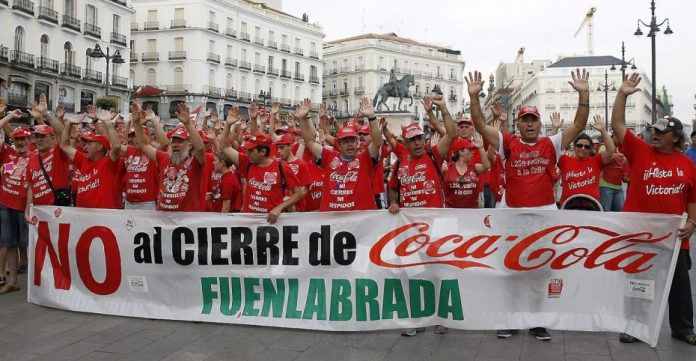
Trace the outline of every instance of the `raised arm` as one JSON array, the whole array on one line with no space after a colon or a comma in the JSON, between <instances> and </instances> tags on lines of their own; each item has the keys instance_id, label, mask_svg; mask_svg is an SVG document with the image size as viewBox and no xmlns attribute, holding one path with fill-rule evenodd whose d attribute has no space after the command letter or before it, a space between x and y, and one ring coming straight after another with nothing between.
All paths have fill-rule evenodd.
<instances>
[{"instance_id":1,"label":"raised arm","mask_svg":"<svg viewBox=\"0 0 696 361\"><path fill-rule=\"evenodd\" d=\"M155 138L157 141L158 145L157 149L162 150L166 149L169 143L169 139L168 139L160 118L155 113L150 107L145 112L145 116L146 120L150 122L153 126L154 130Z\"/></svg>"},{"instance_id":2,"label":"raised arm","mask_svg":"<svg viewBox=\"0 0 696 361\"><path fill-rule=\"evenodd\" d=\"M304 99L296 108L295 116L299 121L301 131L301 135L305 143L305 147L310 150L317 159L321 158L322 150L322 146L316 142L316 131L314 126L308 118L308 115L311 108L311 99Z\"/></svg>"},{"instance_id":3,"label":"raised arm","mask_svg":"<svg viewBox=\"0 0 696 361\"><path fill-rule=\"evenodd\" d=\"M193 149L193 154L200 166L205 164L205 147L201 137L196 128L194 124L191 120L189 107L184 103L180 103L176 115L179 120L186 128L189 134L189 141L191 142Z\"/></svg>"},{"instance_id":4,"label":"raised arm","mask_svg":"<svg viewBox=\"0 0 696 361\"><path fill-rule=\"evenodd\" d=\"M480 72L474 71L473 75L470 71L469 77L465 77L467 88L470 98L470 105L472 121L473 121L475 129L482 137L488 141L490 145L496 149L499 149L499 131L495 128L486 124L484 115L482 111L479 99L479 93L482 91L484 82Z\"/></svg>"},{"instance_id":5,"label":"raised arm","mask_svg":"<svg viewBox=\"0 0 696 361\"><path fill-rule=\"evenodd\" d=\"M371 102L366 96L362 100L362 107L359 109L358 113L363 116L367 117L368 122L370 127L370 133L372 140L368 147L369 152L371 157L377 159L380 155L380 151L383 141L382 142L381 131Z\"/></svg>"},{"instance_id":6,"label":"raised arm","mask_svg":"<svg viewBox=\"0 0 696 361\"><path fill-rule=\"evenodd\" d=\"M550 116L550 120L552 129L550 135L554 135L558 133L562 127L564 120L560 117L560 113L557 112L553 112Z\"/></svg>"},{"instance_id":7,"label":"raised arm","mask_svg":"<svg viewBox=\"0 0 696 361\"><path fill-rule=\"evenodd\" d=\"M8 135L9 136L12 132L11 125L10 127L10 122L13 120L20 119L23 114L20 109L16 109L8 113L1 119L0 120L0 129L6 130L5 131L7 136ZM4 142L4 137L0 137L0 144L1 146ZM6 129L9 128L9 131Z\"/></svg>"},{"instance_id":8,"label":"raised arm","mask_svg":"<svg viewBox=\"0 0 696 361\"><path fill-rule=\"evenodd\" d=\"M562 132L561 149L566 149L571 143L581 132L585 130L589 116L589 72L584 69L581 72L579 68L575 72L571 72L572 79L569 83L579 95L579 101L573 124L564 130Z\"/></svg>"},{"instance_id":9,"label":"raised arm","mask_svg":"<svg viewBox=\"0 0 696 361\"><path fill-rule=\"evenodd\" d=\"M48 112L47 105L46 97L44 93L41 93L39 97L39 102L35 102L31 103L31 108L28 109L30 115L37 123L42 125L45 124L45 119Z\"/></svg>"},{"instance_id":10,"label":"raised arm","mask_svg":"<svg viewBox=\"0 0 696 361\"><path fill-rule=\"evenodd\" d=\"M445 134L441 136L437 144L437 148L441 159L445 159L450 149L451 145L453 141L456 136L456 129L454 125L452 117L448 110L444 97L440 95L437 95L432 98L432 103L440 108L443 119L446 132Z\"/></svg>"},{"instance_id":11,"label":"raised arm","mask_svg":"<svg viewBox=\"0 0 696 361\"><path fill-rule=\"evenodd\" d=\"M613 158L616 148L609 133L606 130L603 117L600 115L595 115L593 118L594 122L590 125L596 130L599 131L603 138L605 149L601 154L604 165L610 163Z\"/></svg>"},{"instance_id":12,"label":"raised arm","mask_svg":"<svg viewBox=\"0 0 696 361\"><path fill-rule=\"evenodd\" d=\"M229 140L231 127L235 126L241 122L242 118L237 107L233 106L229 111L224 125L221 142L221 151L226 154L235 165L239 166L239 154L237 150L231 146Z\"/></svg>"},{"instance_id":13,"label":"raised arm","mask_svg":"<svg viewBox=\"0 0 696 361\"><path fill-rule=\"evenodd\" d=\"M481 174L485 172L490 169L491 163L489 159L488 155L484 147L484 144L480 135L476 135L472 140L473 144L476 145L478 151L480 155L481 160L481 164L475 164L474 166L477 174Z\"/></svg>"},{"instance_id":14,"label":"raised arm","mask_svg":"<svg viewBox=\"0 0 696 361\"><path fill-rule=\"evenodd\" d=\"M82 114L68 120L66 125L63 130L60 136L60 140L59 145L62 151L67 155L70 160L74 159L76 153L76 149L71 145L71 141L70 137L71 131L74 125L81 123L85 117L85 113Z\"/></svg>"},{"instance_id":15,"label":"raised arm","mask_svg":"<svg viewBox=\"0 0 696 361\"><path fill-rule=\"evenodd\" d=\"M120 145L121 145L119 136L114 126L113 121L119 114L114 111L99 110L97 114L98 119L103 123L106 131L106 134L109 140L111 148L108 152L110 159L115 162L119 159L121 150Z\"/></svg>"},{"instance_id":16,"label":"raised arm","mask_svg":"<svg viewBox=\"0 0 696 361\"><path fill-rule=\"evenodd\" d=\"M258 131L259 127L258 122L258 118L260 114L260 112L257 104L255 102L250 105L249 109L250 119L250 133L253 134Z\"/></svg>"},{"instance_id":17,"label":"raised arm","mask_svg":"<svg viewBox=\"0 0 696 361\"><path fill-rule=\"evenodd\" d=\"M612 111L611 120L611 124L614 134L616 134L620 144L623 144L626 131L625 118L625 113L626 101L629 95L633 94L641 90L637 87L641 80L641 78L636 72L626 77L620 87L615 99Z\"/></svg>"},{"instance_id":18,"label":"raised arm","mask_svg":"<svg viewBox=\"0 0 696 361\"><path fill-rule=\"evenodd\" d=\"M135 142L138 149L153 161L157 162L157 149L151 145L150 140L146 136L144 132L144 128L147 124L148 120L145 112L142 112L139 103L133 102L131 109L131 122L135 132Z\"/></svg>"},{"instance_id":19,"label":"raised arm","mask_svg":"<svg viewBox=\"0 0 696 361\"><path fill-rule=\"evenodd\" d=\"M277 125L280 124L280 119L279 115L280 109L280 103L274 100L271 107L271 113L270 111L271 118L269 122L269 132L272 139L274 142L280 138L277 134L276 136Z\"/></svg>"},{"instance_id":20,"label":"raised arm","mask_svg":"<svg viewBox=\"0 0 696 361\"><path fill-rule=\"evenodd\" d=\"M433 110L433 105L432 98L428 96L424 96L422 102L423 106L428 118L427 120L430 125L440 136L444 136L446 133L445 127L441 126Z\"/></svg>"},{"instance_id":21,"label":"raised arm","mask_svg":"<svg viewBox=\"0 0 696 361\"><path fill-rule=\"evenodd\" d=\"M54 130L55 134L59 135L63 133L64 123L65 110L62 105L58 105L55 110L55 117L47 114L46 118L49 124Z\"/></svg>"}]
</instances>

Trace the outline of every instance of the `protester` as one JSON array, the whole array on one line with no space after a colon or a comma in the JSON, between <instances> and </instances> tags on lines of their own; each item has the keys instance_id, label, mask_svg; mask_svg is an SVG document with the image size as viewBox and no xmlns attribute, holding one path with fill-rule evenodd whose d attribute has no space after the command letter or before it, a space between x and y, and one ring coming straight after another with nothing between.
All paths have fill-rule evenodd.
<instances>
[{"instance_id":1,"label":"protester","mask_svg":"<svg viewBox=\"0 0 696 361\"><path fill-rule=\"evenodd\" d=\"M451 208L479 208L479 177L487 171L490 167L490 163L489 158L484 149L483 142L479 139L474 139L473 143L465 139L457 139L452 145L451 150L453 154L451 159L443 170L446 207ZM476 150L479 154L482 163L473 163L473 156Z\"/></svg>"},{"instance_id":2,"label":"protester","mask_svg":"<svg viewBox=\"0 0 696 361\"><path fill-rule=\"evenodd\" d=\"M234 164L230 158L223 152L219 152L213 162L213 176L211 179L210 191L206 195L206 211L223 213L238 212L241 210L243 199L241 186L237 176L234 171Z\"/></svg>"},{"instance_id":3,"label":"protester","mask_svg":"<svg viewBox=\"0 0 696 361\"><path fill-rule=\"evenodd\" d=\"M600 200L602 207L605 212L618 212L622 211L624 203L624 193L623 184L629 182L629 172L628 163L625 157L620 151L619 145L615 132L612 132L611 137L612 141L615 145L615 150L612 154L612 158L610 162L604 166L600 175L599 192L600 190ZM604 151L605 147L603 144L599 149L600 152Z\"/></svg>"},{"instance_id":4,"label":"protester","mask_svg":"<svg viewBox=\"0 0 696 361\"><path fill-rule=\"evenodd\" d=\"M299 184L300 185L308 189L312 182L312 181L308 165L305 161L297 157L292 151L294 140L293 134L287 132L272 143L276 146L277 153L284 164L287 164L289 168L298 180ZM306 209L299 205L306 203L303 201L307 198L307 194L301 198L294 210ZM287 191L286 196L290 195Z\"/></svg>"},{"instance_id":5,"label":"protester","mask_svg":"<svg viewBox=\"0 0 696 361\"><path fill-rule=\"evenodd\" d=\"M683 227L678 230L677 235L682 240L668 299L669 311L669 320L672 337L692 345L696 346L696 337L693 324L693 306L689 273L691 262L689 251L689 240L696 228L696 169L692 161L686 156L681 154L686 138L683 125L679 119L669 116L658 119L656 123L649 125L651 132L650 143L645 143L634 135L625 125L625 111L627 97L641 90L637 87L642 79L635 73L627 77L619 88L612 111L612 126L629 164L631 184L629 188L624 206L624 211L673 214L680 215L686 213L687 219ZM619 340L624 343L631 343L637 340L632 336L622 332Z\"/></svg>"},{"instance_id":6,"label":"protester","mask_svg":"<svg viewBox=\"0 0 696 361\"><path fill-rule=\"evenodd\" d=\"M480 72L470 73L465 79L467 83L472 116L475 128L498 152L505 164L506 189L499 207L551 209L557 209L553 191L555 166L563 150L585 129L589 114L589 72L577 70L571 73L572 79L569 83L579 94L578 110L575 116L574 123L560 133L549 137L540 137L541 126L540 115L536 107L521 105L517 115L517 125L520 135L504 134L494 127L486 125L478 95L482 91L484 82ZM548 341L551 337L545 328L537 327L529 330L539 340ZM499 330L496 335L501 338L507 338L515 334L518 330Z\"/></svg>"}]
</instances>

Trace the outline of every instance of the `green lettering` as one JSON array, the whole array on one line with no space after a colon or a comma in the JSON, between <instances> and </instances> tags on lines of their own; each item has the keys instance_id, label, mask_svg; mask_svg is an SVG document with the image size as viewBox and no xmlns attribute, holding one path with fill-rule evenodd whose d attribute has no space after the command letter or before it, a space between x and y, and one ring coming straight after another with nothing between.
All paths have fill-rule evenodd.
<instances>
[{"instance_id":1,"label":"green lettering","mask_svg":"<svg viewBox=\"0 0 696 361\"><path fill-rule=\"evenodd\" d=\"M288 297L287 308L285 318L294 319L299 319L302 317L302 313L297 309L298 299L298 279L288 279Z\"/></svg>"},{"instance_id":2,"label":"green lettering","mask_svg":"<svg viewBox=\"0 0 696 361\"><path fill-rule=\"evenodd\" d=\"M352 303L349 297L351 294L351 285L349 281L345 279L333 279L331 289L331 299L329 319L331 321L346 321L351 319L352 315Z\"/></svg>"},{"instance_id":3,"label":"green lettering","mask_svg":"<svg viewBox=\"0 0 696 361\"><path fill-rule=\"evenodd\" d=\"M285 286L284 279L276 279L276 286L274 286L272 279L263 278L263 293L264 297L263 302L263 306L261 312L261 317L268 317L272 307L273 310L273 317L278 318L282 317L283 309L285 298Z\"/></svg>"},{"instance_id":4,"label":"green lettering","mask_svg":"<svg viewBox=\"0 0 696 361\"><path fill-rule=\"evenodd\" d=\"M254 303L258 300L260 300L260 294L254 288L259 285L260 282L258 278L244 278L244 307L243 316L259 316L259 309L254 308Z\"/></svg>"},{"instance_id":5,"label":"green lettering","mask_svg":"<svg viewBox=\"0 0 696 361\"><path fill-rule=\"evenodd\" d=\"M376 298L378 294L378 285L373 279L355 279L356 299L356 317L357 321L367 321L367 309L369 304L370 314L370 320L380 320L379 309L379 304Z\"/></svg>"},{"instance_id":6,"label":"green lettering","mask_svg":"<svg viewBox=\"0 0 696 361\"><path fill-rule=\"evenodd\" d=\"M316 320L326 320L326 293L325 284L323 279L310 279L308 293L302 319L313 319L316 313Z\"/></svg>"},{"instance_id":7,"label":"green lettering","mask_svg":"<svg viewBox=\"0 0 696 361\"><path fill-rule=\"evenodd\" d=\"M210 314L212 309L212 303L214 298L217 298L217 292L213 291L212 286L217 284L217 278L213 277L202 277L201 280L201 289L203 300L203 308L201 312L203 314Z\"/></svg>"},{"instance_id":8,"label":"green lettering","mask_svg":"<svg viewBox=\"0 0 696 361\"><path fill-rule=\"evenodd\" d=\"M410 300L411 318L429 317L435 314L435 286L430 280L409 279L409 294Z\"/></svg>"},{"instance_id":9,"label":"green lettering","mask_svg":"<svg viewBox=\"0 0 696 361\"><path fill-rule=\"evenodd\" d=\"M220 277L220 299L221 297L220 312L226 316L232 316L238 313L241 308L242 299L241 282L238 277L229 278L225 277ZM230 279L231 281L231 290L230 287Z\"/></svg>"},{"instance_id":10,"label":"green lettering","mask_svg":"<svg viewBox=\"0 0 696 361\"><path fill-rule=\"evenodd\" d=\"M397 317L400 319L409 317L408 310L406 306L406 302L402 284L400 279L384 279L384 297L382 307L382 319L393 319L393 312L397 312Z\"/></svg>"},{"instance_id":11,"label":"green lettering","mask_svg":"<svg viewBox=\"0 0 696 361\"><path fill-rule=\"evenodd\" d=\"M441 280L438 310L438 316L442 318L449 318L448 314L452 314L452 320L463 320L463 313L459 285L457 280Z\"/></svg>"}]
</instances>

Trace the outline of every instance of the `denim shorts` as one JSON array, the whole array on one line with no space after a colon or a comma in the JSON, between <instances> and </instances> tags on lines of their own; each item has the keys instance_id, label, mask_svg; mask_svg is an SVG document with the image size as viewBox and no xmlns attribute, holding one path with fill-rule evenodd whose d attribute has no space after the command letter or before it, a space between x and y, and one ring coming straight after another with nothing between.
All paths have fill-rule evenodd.
<instances>
[{"instance_id":1,"label":"denim shorts","mask_svg":"<svg viewBox=\"0 0 696 361\"><path fill-rule=\"evenodd\" d=\"M24 220L24 212L12 209L0 205L0 229L2 230L0 233L0 247L13 247L15 246L28 247L28 226Z\"/></svg>"}]
</instances>

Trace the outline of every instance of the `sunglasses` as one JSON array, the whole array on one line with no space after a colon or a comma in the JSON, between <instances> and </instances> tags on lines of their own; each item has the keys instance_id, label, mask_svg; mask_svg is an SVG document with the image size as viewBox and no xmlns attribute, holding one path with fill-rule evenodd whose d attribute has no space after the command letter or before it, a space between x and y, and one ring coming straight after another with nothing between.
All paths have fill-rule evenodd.
<instances>
[{"instance_id":1,"label":"sunglasses","mask_svg":"<svg viewBox=\"0 0 696 361\"><path fill-rule=\"evenodd\" d=\"M581 144L576 144L575 147L589 150L590 149L593 147L591 145Z\"/></svg>"}]
</instances>

